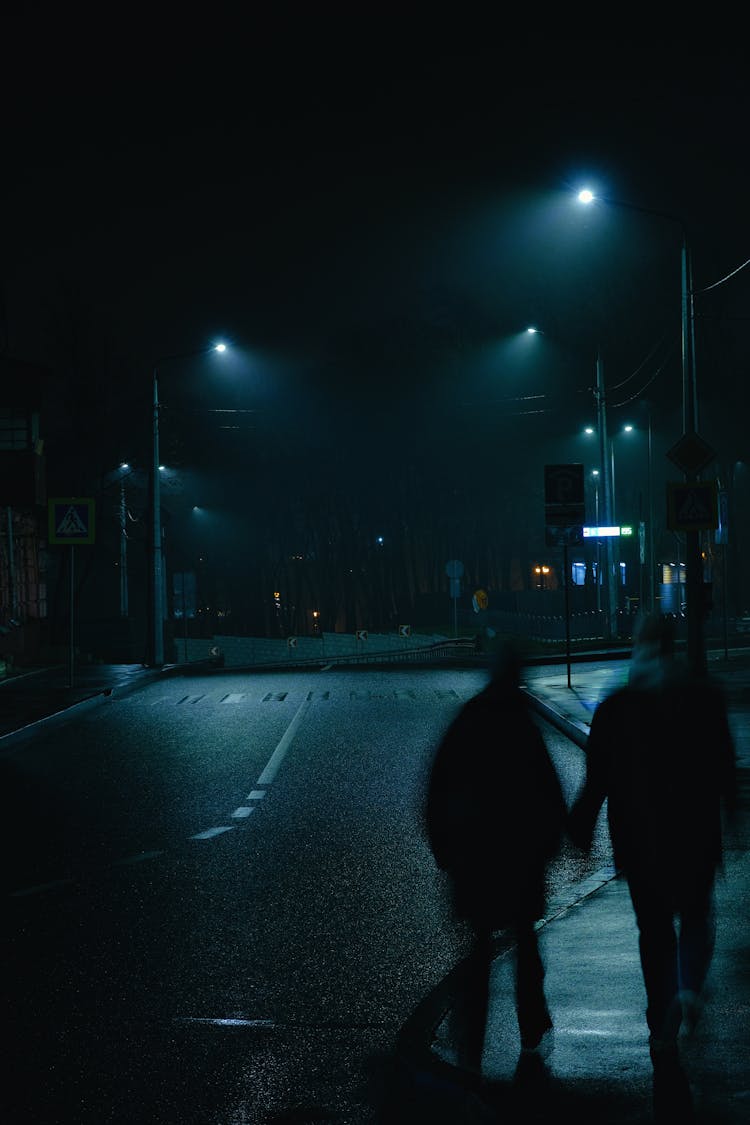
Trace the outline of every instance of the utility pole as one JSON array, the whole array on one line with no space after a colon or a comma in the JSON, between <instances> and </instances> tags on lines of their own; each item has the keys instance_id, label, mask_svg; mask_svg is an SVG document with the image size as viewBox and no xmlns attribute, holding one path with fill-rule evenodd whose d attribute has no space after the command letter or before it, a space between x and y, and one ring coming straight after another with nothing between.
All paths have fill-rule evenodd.
<instances>
[{"instance_id":1,"label":"utility pole","mask_svg":"<svg viewBox=\"0 0 750 1125\"><path fill-rule=\"evenodd\" d=\"M605 526L611 526L614 518L612 492L613 485L608 445L606 407L603 365L601 353L597 351L595 396L597 407L597 431L599 439L599 449L600 467L603 479L603 522ZM614 574L614 556L611 536L607 536L605 547L606 564L604 573L606 606L605 619L605 637L609 640L615 636L616 608L616 588Z\"/></svg>"}]
</instances>

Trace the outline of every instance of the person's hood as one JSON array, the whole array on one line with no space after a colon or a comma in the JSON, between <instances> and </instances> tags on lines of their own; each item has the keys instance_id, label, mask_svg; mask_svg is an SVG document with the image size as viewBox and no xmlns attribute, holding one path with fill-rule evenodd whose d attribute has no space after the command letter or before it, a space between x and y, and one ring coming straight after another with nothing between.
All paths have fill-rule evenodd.
<instances>
[{"instance_id":1,"label":"person's hood","mask_svg":"<svg viewBox=\"0 0 750 1125\"><path fill-rule=\"evenodd\" d=\"M628 682L630 686L643 689L654 690L661 688L666 682L671 669L671 661L660 650L658 643L649 642L637 645L632 654L628 677Z\"/></svg>"}]
</instances>

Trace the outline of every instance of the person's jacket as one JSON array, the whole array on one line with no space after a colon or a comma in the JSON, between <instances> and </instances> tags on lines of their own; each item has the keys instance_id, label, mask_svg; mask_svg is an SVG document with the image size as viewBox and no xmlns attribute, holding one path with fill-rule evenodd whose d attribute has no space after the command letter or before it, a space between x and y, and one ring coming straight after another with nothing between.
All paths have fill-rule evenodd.
<instances>
[{"instance_id":1,"label":"person's jacket","mask_svg":"<svg viewBox=\"0 0 750 1125\"><path fill-rule=\"evenodd\" d=\"M491 683L486 689L467 703L450 726L437 749L430 776L425 811L426 834L437 865L449 873L465 899L484 895L495 897L497 914L512 913L519 898L524 896L527 910L541 911L540 899L545 866L559 847L565 822L566 808L559 781L539 730L520 691L505 691Z\"/></svg>"},{"instance_id":2,"label":"person's jacket","mask_svg":"<svg viewBox=\"0 0 750 1125\"><path fill-rule=\"evenodd\" d=\"M595 711L586 748L586 780L571 809L567 827L570 838L584 848L589 848L597 817L605 799L615 866L624 870L659 866L664 871L687 872L698 866L718 866L722 852L722 800L730 810L735 804L736 784L734 749L723 696L713 680L664 664L660 676L633 676L631 683L602 702Z\"/></svg>"}]
</instances>

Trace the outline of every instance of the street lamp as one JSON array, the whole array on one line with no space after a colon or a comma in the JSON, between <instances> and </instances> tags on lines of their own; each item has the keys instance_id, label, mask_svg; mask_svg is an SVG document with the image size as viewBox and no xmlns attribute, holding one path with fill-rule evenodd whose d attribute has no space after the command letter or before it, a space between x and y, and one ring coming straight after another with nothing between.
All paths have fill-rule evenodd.
<instances>
[{"instance_id":1,"label":"street lamp","mask_svg":"<svg viewBox=\"0 0 750 1125\"><path fill-rule=\"evenodd\" d=\"M163 632L164 610L164 583L160 488L159 423L158 371L163 362L188 358L213 352L224 353L227 347L223 342L188 352L164 356L154 362L152 384L153 419L152 438L151 502L152 509L151 548L151 586L152 616L149 666L159 668L164 665L164 637Z\"/></svg>"},{"instance_id":2,"label":"street lamp","mask_svg":"<svg viewBox=\"0 0 750 1125\"><path fill-rule=\"evenodd\" d=\"M695 360L692 270L687 231L684 220L672 214L608 198L598 200L605 204L665 219L679 225L681 234L680 279L681 297L681 347L683 438L697 434L697 402ZM705 671L705 651L703 631L702 565L698 530L686 530L687 649L689 665L699 673ZM578 200L586 206L597 202L597 197L589 188L578 192ZM697 473L686 467L683 472L687 482L696 481Z\"/></svg>"}]
</instances>

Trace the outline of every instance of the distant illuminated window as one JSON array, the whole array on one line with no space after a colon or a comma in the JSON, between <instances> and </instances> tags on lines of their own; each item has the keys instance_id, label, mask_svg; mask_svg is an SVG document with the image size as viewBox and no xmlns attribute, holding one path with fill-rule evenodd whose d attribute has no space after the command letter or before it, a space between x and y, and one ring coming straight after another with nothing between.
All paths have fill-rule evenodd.
<instances>
[{"instance_id":1,"label":"distant illuminated window","mask_svg":"<svg viewBox=\"0 0 750 1125\"><path fill-rule=\"evenodd\" d=\"M572 564L572 581L574 585L581 586L585 584L586 570L586 564L582 561L574 561Z\"/></svg>"},{"instance_id":2,"label":"distant illuminated window","mask_svg":"<svg viewBox=\"0 0 750 1125\"><path fill-rule=\"evenodd\" d=\"M619 566L620 568L620 582L623 587L626 583L626 579L627 571L625 562L620 562Z\"/></svg>"}]
</instances>

